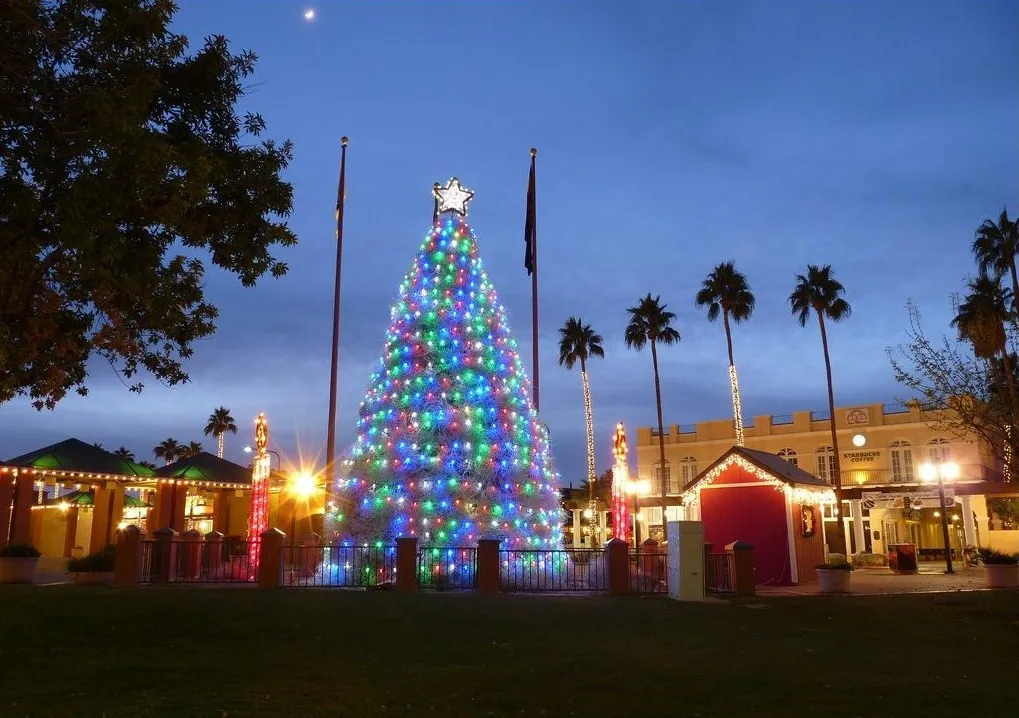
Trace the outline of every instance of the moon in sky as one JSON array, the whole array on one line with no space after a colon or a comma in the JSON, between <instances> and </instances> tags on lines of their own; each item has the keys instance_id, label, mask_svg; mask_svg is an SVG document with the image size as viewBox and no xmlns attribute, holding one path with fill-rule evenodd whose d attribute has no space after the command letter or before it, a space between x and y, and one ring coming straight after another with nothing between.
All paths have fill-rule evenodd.
<instances>
[{"instance_id":1,"label":"moon in sky","mask_svg":"<svg viewBox=\"0 0 1019 718\"><path fill-rule=\"evenodd\" d=\"M316 12L313 8L309 8L304 11L303 16L306 21L310 22L316 19Z\"/></svg>"}]
</instances>

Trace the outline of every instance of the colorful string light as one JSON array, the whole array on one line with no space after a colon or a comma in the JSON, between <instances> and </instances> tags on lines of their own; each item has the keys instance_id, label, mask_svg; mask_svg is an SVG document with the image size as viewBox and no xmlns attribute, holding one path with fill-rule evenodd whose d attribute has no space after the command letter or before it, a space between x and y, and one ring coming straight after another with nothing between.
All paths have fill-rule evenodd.
<instances>
[{"instance_id":1,"label":"colorful string light","mask_svg":"<svg viewBox=\"0 0 1019 718\"><path fill-rule=\"evenodd\" d=\"M620 422L616 425L613 437L613 456L614 460L612 488L612 509L614 517L614 536L622 540L629 541L630 517L626 491L629 479L628 461L627 457L628 451L624 425Z\"/></svg>"},{"instance_id":2,"label":"colorful string light","mask_svg":"<svg viewBox=\"0 0 1019 718\"><path fill-rule=\"evenodd\" d=\"M359 410L357 438L350 452L350 470L334 485L335 506L327 512L327 531L335 542L345 545L388 545L398 537L418 537L423 545L435 547L473 546L479 538L501 538L503 548L552 548L562 546L562 521L557 479L552 468L548 436L532 406L527 379L502 306L479 258L476 238L461 212L467 203L462 197L443 206L399 289L399 297L392 309L383 354Z\"/></svg>"}]
</instances>

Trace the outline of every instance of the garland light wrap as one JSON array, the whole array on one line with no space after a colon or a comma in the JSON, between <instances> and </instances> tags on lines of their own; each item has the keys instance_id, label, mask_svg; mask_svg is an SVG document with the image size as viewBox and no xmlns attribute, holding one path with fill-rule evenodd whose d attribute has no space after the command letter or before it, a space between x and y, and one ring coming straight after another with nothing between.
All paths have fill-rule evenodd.
<instances>
[{"instance_id":1,"label":"garland light wrap","mask_svg":"<svg viewBox=\"0 0 1019 718\"><path fill-rule=\"evenodd\" d=\"M269 527L269 482L271 457L267 450L268 440L268 423L264 413L258 413L255 424L255 438L256 456L253 463L248 528L247 532L248 542L248 570L251 577L256 576L259 562L260 538Z\"/></svg>"},{"instance_id":2,"label":"garland light wrap","mask_svg":"<svg viewBox=\"0 0 1019 718\"><path fill-rule=\"evenodd\" d=\"M699 502L699 493L701 489L711 484L730 468L736 466L755 477L760 482L771 485L778 491L784 492L794 503L809 504L826 504L835 502L835 495L833 489L821 487L812 487L792 486L778 479L737 453L734 452L704 475L698 482L683 494L683 505L688 506L693 505Z\"/></svg>"},{"instance_id":3,"label":"garland light wrap","mask_svg":"<svg viewBox=\"0 0 1019 718\"><path fill-rule=\"evenodd\" d=\"M614 537L629 541L630 519L626 490L629 482L629 476L627 455L628 451L624 425L620 421L616 426L613 437L613 454L614 460L612 490L612 508L614 516Z\"/></svg>"},{"instance_id":4,"label":"garland light wrap","mask_svg":"<svg viewBox=\"0 0 1019 718\"><path fill-rule=\"evenodd\" d=\"M737 446L741 447L745 446L744 426L737 375L735 365L729 364L729 373L733 408L735 435L735 441Z\"/></svg>"},{"instance_id":5,"label":"garland light wrap","mask_svg":"<svg viewBox=\"0 0 1019 718\"><path fill-rule=\"evenodd\" d=\"M349 472L337 480L326 518L326 532L332 542L350 546L391 546L398 537L418 537L426 547L472 547L479 538L501 538L503 548L559 548L562 543L562 521L557 479L552 467L548 435L532 406L528 382L504 310L482 264L475 235L466 220L467 204L474 195L455 178L435 188L438 213L401 285L391 315L383 352L359 411L356 439L350 454Z\"/></svg>"}]
</instances>

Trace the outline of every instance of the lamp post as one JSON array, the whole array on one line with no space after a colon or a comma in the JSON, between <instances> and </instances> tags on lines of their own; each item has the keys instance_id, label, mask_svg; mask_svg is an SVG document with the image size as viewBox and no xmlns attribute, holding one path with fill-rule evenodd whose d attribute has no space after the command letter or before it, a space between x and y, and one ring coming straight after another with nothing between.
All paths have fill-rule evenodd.
<instances>
[{"instance_id":1,"label":"lamp post","mask_svg":"<svg viewBox=\"0 0 1019 718\"><path fill-rule=\"evenodd\" d=\"M926 482L936 480L938 484L938 489L940 512L940 516L946 560L946 574L954 574L950 543L948 521L944 483L946 479L951 481L959 477L959 466L953 462L923 463L919 468L920 479Z\"/></svg>"},{"instance_id":2,"label":"lamp post","mask_svg":"<svg viewBox=\"0 0 1019 718\"><path fill-rule=\"evenodd\" d=\"M274 450L266 449L265 452L275 456L278 462L277 466L277 470L281 470L282 459L280 453ZM246 453L251 453L255 450L250 446L245 446L242 450Z\"/></svg>"},{"instance_id":3,"label":"lamp post","mask_svg":"<svg viewBox=\"0 0 1019 718\"><path fill-rule=\"evenodd\" d=\"M638 515L639 511L638 502L638 495L647 494L650 490L650 483L647 479L640 480L628 481L625 488L626 492L632 496L632 505L634 543L635 549L638 549L640 544L639 537L639 528Z\"/></svg>"}]
</instances>

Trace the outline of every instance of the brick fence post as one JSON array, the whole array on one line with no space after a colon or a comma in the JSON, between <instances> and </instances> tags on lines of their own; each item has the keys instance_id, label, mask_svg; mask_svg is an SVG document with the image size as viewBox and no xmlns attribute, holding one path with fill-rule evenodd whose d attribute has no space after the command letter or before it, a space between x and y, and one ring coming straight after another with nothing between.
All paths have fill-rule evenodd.
<instances>
[{"instance_id":1,"label":"brick fence post","mask_svg":"<svg viewBox=\"0 0 1019 718\"><path fill-rule=\"evenodd\" d=\"M479 539L477 553L477 588L479 592L491 594L500 592L500 574L499 549L501 541L497 539Z\"/></svg>"},{"instance_id":2,"label":"brick fence post","mask_svg":"<svg viewBox=\"0 0 1019 718\"><path fill-rule=\"evenodd\" d=\"M197 530L192 529L185 532L181 537L184 542L183 547L184 554L183 559L183 578L186 580L196 580L201 574L201 562L202 536Z\"/></svg>"},{"instance_id":3,"label":"brick fence post","mask_svg":"<svg viewBox=\"0 0 1019 718\"><path fill-rule=\"evenodd\" d=\"M222 566L224 561L223 554L223 542L224 536L221 532L214 530L204 536L206 548L205 561L205 569L210 576L214 576L218 578L222 578Z\"/></svg>"},{"instance_id":4,"label":"brick fence post","mask_svg":"<svg viewBox=\"0 0 1019 718\"><path fill-rule=\"evenodd\" d=\"M396 590L402 592L417 592L417 553L418 539L414 537L396 538L397 548L396 569Z\"/></svg>"},{"instance_id":5,"label":"brick fence post","mask_svg":"<svg viewBox=\"0 0 1019 718\"><path fill-rule=\"evenodd\" d=\"M153 536L156 542L153 547L151 558L152 564L150 568L151 582L168 582L172 580L175 574L174 567L177 558L176 551L176 544L177 532L169 527L164 527L153 532Z\"/></svg>"},{"instance_id":6,"label":"brick fence post","mask_svg":"<svg viewBox=\"0 0 1019 718\"><path fill-rule=\"evenodd\" d=\"M631 589L630 584L629 555L629 545L625 540L614 538L606 544L605 554L607 562L608 582L608 591L610 595L619 595L629 593Z\"/></svg>"},{"instance_id":7,"label":"brick fence post","mask_svg":"<svg viewBox=\"0 0 1019 718\"><path fill-rule=\"evenodd\" d=\"M138 581L141 559L141 535L137 526L129 525L119 533L115 560L114 575L114 586L122 588L136 587Z\"/></svg>"},{"instance_id":8,"label":"brick fence post","mask_svg":"<svg viewBox=\"0 0 1019 718\"><path fill-rule=\"evenodd\" d=\"M257 582L259 588L280 588L283 583L283 555L286 536L280 529L271 528L261 534L259 562Z\"/></svg>"},{"instance_id":9,"label":"brick fence post","mask_svg":"<svg viewBox=\"0 0 1019 718\"><path fill-rule=\"evenodd\" d=\"M735 596L755 596L754 552L752 544L742 541L736 541L726 547L726 551L732 556L733 588Z\"/></svg>"}]
</instances>

